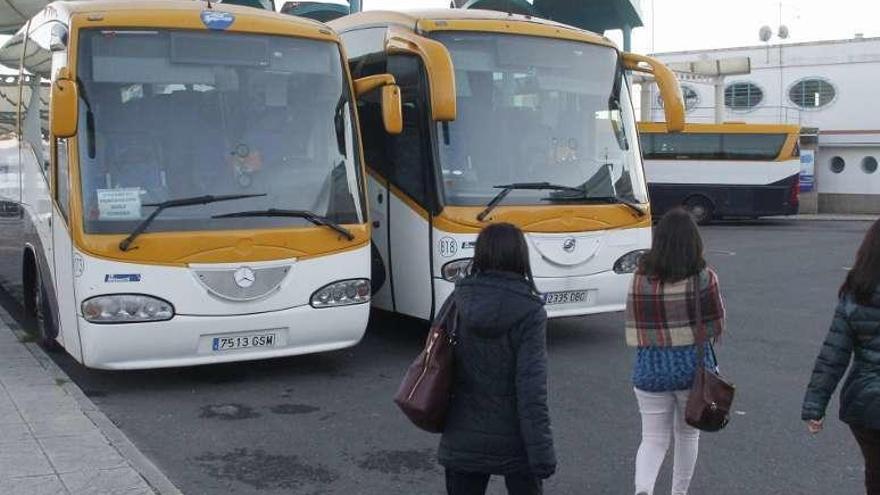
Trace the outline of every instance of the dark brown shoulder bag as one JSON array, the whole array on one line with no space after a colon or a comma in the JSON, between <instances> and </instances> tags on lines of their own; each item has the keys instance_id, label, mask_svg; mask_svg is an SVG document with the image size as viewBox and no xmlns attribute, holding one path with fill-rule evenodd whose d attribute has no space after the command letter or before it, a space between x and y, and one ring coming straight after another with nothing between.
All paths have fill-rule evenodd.
<instances>
[{"instance_id":1,"label":"dark brown shoulder bag","mask_svg":"<svg viewBox=\"0 0 880 495\"><path fill-rule=\"evenodd\" d=\"M702 305L699 275L695 280L696 301L696 318L698 329L695 338L697 364L693 383L686 407L685 420L689 425L702 431L711 432L721 431L728 423L735 391L735 386L719 374L717 370L708 369L705 362L705 350L708 337L702 315Z\"/></svg>"},{"instance_id":2,"label":"dark brown shoulder bag","mask_svg":"<svg viewBox=\"0 0 880 495\"><path fill-rule=\"evenodd\" d=\"M443 431L449 402L454 372L453 350L457 323L457 310L454 300L454 295L450 295L438 313L429 331L424 349L410 366L393 400L409 419L418 427L429 432L438 433Z\"/></svg>"}]
</instances>

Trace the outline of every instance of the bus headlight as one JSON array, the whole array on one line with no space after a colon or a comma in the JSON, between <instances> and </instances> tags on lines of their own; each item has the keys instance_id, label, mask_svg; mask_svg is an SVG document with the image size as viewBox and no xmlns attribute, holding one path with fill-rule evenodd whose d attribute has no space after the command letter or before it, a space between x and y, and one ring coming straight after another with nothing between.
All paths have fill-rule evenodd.
<instances>
[{"instance_id":1,"label":"bus headlight","mask_svg":"<svg viewBox=\"0 0 880 495\"><path fill-rule=\"evenodd\" d=\"M470 274L470 270L472 261L471 257L447 262L442 268L442 278L447 281L454 283L464 278Z\"/></svg>"},{"instance_id":2,"label":"bus headlight","mask_svg":"<svg viewBox=\"0 0 880 495\"><path fill-rule=\"evenodd\" d=\"M115 295L96 296L84 301L81 306L83 318L92 323L128 323L162 321L171 319L174 315L174 309L171 303L151 296L132 294L113 294Z\"/></svg>"},{"instance_id":3,"label":"bus headlight","mask_svg":"<svg viewBox=\"0 0 880 495\"><path fill-rule=\"evenodd\" d=\"M332 283L314 292L310 300L311 306L315 308L322 308L351 305L366 303L370 302L371 290L370 281L367 279L352 279Z\"/></svg>"},{"instance_id":4,"label":"bus headlight","mask_svg":"<svg viewBox=\"0 0 880 495\"><path fill-rule=\"evenodd\" d=\"M613 267L613 271L618 274L626 274L635 272L638 267L641 257L650 250L642 249L629 252L620 257L615 263Z\"/></svg>"}]
</instances>

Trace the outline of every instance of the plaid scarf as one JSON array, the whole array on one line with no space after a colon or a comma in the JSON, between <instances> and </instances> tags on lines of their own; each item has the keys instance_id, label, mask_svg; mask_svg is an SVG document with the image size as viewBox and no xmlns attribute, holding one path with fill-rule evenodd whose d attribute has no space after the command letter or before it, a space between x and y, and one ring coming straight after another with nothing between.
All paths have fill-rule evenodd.
<instances>
[{"instance_id":1,"label":"plaid scarf","mask_svg":"<svg viewBox=\"0 0 880 495\"><path fill-rule=\"evenodd\" d=\"M716 273L708 268L696 276L675 283L665 283L638 273L634 276L627 300L625 316L626 342L631 347L668 347L693 345L699 328L696 315L695 290L694 284L699 280L702 318L708 339L717 339L723 332L725 314Z\"/></svg>"}]
</instances>

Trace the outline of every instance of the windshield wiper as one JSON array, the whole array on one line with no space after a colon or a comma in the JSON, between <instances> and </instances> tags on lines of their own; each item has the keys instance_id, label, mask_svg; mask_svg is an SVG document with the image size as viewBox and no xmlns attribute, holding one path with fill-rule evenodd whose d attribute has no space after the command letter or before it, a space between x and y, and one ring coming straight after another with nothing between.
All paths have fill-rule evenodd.
<instances>
[{"instance_id":1,"label":"windshield wiper","mask_svg":"<svg viewBox=\"0 0 880 495\"><path fill-rule=\"evenodd\" d=\"M193 197L170 200L158 203L152 203L144 204L143 206L156 208L151 214L138 224L134 230L124 239L119 244L119 250L124 251L129 250L132 243L138 236L142 234L158 215L164 210L169 208L200 205L218 202L249 198L266 196L265 192L258 194L216 195L208 195Z\"/></svg>"},{"instance_id":2,"label":"windshield wiper","mask_svg":"<svg viewBox=\"0 0 880 495\"><path fill-rule=\"evenodd\" d=\"M592 201L590 202L600 202L625 205L640 217L645 216L646 212L639 204L624 198L617 196L589 196L582 190L577 194L552 194L548 197L541 199L545 201L578 202Z\"/></svg>"},{"instance_id":3,"label":"windshield wiper","mask_svg":"<svg viewBox=\"0 0 880 495\"><path fill-rule=\"evenodd\" d=\"M304 219L316 225L328 227L342 235L349 241L354 240L355 236L352 232L341 225L325 217L310 211L304 210L291 210L270 208L265 210L256 210L216 215L211 218L232 218L255 217L292 217Z\"/></svg>"},{"instance_id":4,"label":"windshield wiper","mask_svg":"<svg viewBox=\"0 0 880 495\"><path fill-rule=\"evenodd\" d=\"M87 151L89 159L94 159L96 155L95 130L94 114L92 108L85 86L81 78L77 77L76 80L76 84L79 91L79 95L83 102L86 108L86 131Z\"/></svg>"},{"instance_id":5,"label":"windshield wiper","mask_svg":"<svg viewBox=\"0 0 880 495\"><path fill-rule=\"evenodd\" d=\"M498 185L493 188L500 189L499 193L487 204L484 210L479 213L476 217L478 221L483 221L488 214L513 190L544 190L567 191L583 191L580 189L568 186L557 185L546 182L529 182L527 183L515 183L504 185Z\"/></svg>"}]
</instances>

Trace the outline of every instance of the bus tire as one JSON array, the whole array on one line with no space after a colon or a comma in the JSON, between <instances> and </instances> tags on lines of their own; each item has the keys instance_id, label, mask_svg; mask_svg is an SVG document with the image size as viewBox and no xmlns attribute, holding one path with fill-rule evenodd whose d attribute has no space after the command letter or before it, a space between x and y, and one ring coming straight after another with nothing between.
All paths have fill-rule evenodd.
<instances>
[{"instance_id":1,"label":"bus tire","mask_svg":"<svg viewBox=\"0 0 880 495\"><path fill-rule=\"evenodd\" d=\"M386 272L385 265L380 253L376 247L375 244L371 243L371 295L375 295L384 285L386 280Z\"/></svg>"},{"instance_id":2,"label":"bus tire","mask_svg":"<svg viewBox=\"0 0 880 495\"><path fill-rule=\"evenodd\" d=\"M49 299L48 292L44 284L39 270L35 270L36 273L33 294L34 298L33 302L34 312L33 316L35 324L34 332L37 343L46 351L55 352L60 351L61 348L56 339L58 332L55 317Z\"/></svg>"},{"instance_id":3,"label":"bus tire","mask_svg":"<svg viewBox=\"0 0 880 495\"><path fill-rule=\"evenodd\" d=\"M692 196L685 201L683 206L693 216L695 221L700 225L708 224L712 219L714 215L714 205L709 199L704 196Z\"/></svg>"}]
</instances>

